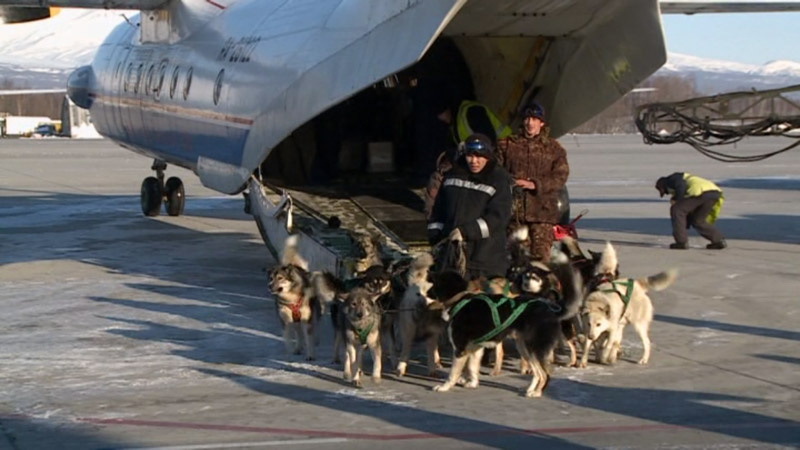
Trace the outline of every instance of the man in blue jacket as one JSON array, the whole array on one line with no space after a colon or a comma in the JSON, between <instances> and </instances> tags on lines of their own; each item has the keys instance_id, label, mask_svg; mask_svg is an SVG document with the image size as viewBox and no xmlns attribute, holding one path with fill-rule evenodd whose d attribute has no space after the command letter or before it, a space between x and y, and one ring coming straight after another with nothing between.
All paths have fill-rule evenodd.
<instances>
[{"instance_id":1,"label":"man in blue jacket","mask_svg":"<svg viewBox=\"0 0 800 450\"><path fill-rule=\"evenodd\" d=\"M434 245L445 237L455 241L463 240L466 244L466 266L468 279L482 276L505 275L509 264L508 251L506 247L506 229L511 217L511 176L496 162L493 143L484 134L473 134L465 140L461 152L452 169L446 173L435 201L428 225L429 242Z\"/></svg>"}]
</instances>

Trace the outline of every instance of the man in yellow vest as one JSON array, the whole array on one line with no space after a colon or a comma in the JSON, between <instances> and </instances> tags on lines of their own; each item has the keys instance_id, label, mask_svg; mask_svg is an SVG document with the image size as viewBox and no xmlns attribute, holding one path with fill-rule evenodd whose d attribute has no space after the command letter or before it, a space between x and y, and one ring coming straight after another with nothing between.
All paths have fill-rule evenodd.
<instances>
[{"instance_id":1,"label":"man in yellow vest","mask_svg":"<svg viewBox=\"0 0 800 450\"><path fill-rule=\"evenodd\" d=\"M688 249L688 243L687 229L690 225L697 230L699 234L712 242L705 247L709 249L725 249L727 245L723 235L713 224L718 217L724 201L722 191L717 185L710 181L688 173L676 172L668 176L659 178L655 186L661 197L667 194L672 195L670 212L675 242L670 245L670 249Z\"/></svg>"},{"instance_id":2,"label":"man in yellow vest","mask_svg":"<svg viewBox=\"0 0 800 450\"><path fill-rule=\"evenodd\" d=\"M488 137L494 145L498 139L506 138L512 134L511 128L501 122L493 112L483 104L479 102L471 100L465 100L460 103L456 116L455 130L456 134L455 139L458 143L464 142L468 136L478 133L483 134Z\"/></svg>"}]
</instances>

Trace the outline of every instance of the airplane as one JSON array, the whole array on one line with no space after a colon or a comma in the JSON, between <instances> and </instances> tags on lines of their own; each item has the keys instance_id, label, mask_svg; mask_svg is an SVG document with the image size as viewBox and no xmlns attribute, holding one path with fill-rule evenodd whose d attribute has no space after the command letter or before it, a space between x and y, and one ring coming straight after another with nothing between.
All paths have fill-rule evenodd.
<instances>
[{"instance_id":1,"label":"airplane","mask_svg":"<svg viewBox=\"0 0 800 450\"><path fill-rule=\"evenodd\" d=\"M332 152L342 151L345 145L364 147L372 141L390 141L396 148L413 153L413 145L402 146L414 134L408 118L420 113L426 100L415 97L421 89L446 90L452 97L480 99L506 123L518 124L518 112L532 99L544 106L553 137L561 136L591 118L629 92L666 62L667 52L661 22L661 13L800 11L800 1L513 0L0 0L0 17L8 23L48 18L55 8L92 8L141 10L116 27L99 47L92 64L74 70L67 83L68 98L79 107L89 110L97 132L121 146L152 159L156 176L145 178L140 193L143 214L158 215L163 201L169 215L182 215L185 199L182 181L175 176L163 181L168 163L192 170L204 185L224 194L259 193L261 176L269 173L295 185L313 182L312 166L330 164ZM288 203L284 197L278 211Z\"/></svg>"}]
</instances>

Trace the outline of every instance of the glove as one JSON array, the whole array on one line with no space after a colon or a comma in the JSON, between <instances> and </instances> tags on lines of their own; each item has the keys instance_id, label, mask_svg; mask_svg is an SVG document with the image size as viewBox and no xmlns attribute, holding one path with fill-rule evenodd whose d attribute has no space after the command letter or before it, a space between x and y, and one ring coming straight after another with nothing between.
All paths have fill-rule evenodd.
<instances>
[{"instance_id":1,"label":"glove","mask_svg":"<svg viewBox=\"0 0 800 450\"><path fill-rule=\"evenodd\" d=\"M464 240L461 232L458 228L455 228L455 229L451 231L448 237L450 241L462 241Z\"/></svg>"}]
</instances>

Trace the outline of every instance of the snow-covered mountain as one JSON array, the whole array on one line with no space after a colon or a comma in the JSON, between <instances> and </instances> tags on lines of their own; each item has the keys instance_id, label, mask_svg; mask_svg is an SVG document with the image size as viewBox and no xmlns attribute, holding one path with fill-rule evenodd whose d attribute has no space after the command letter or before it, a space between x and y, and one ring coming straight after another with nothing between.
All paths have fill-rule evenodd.
<instances>
[{"instance_id":1,"label":"snow-covered mountain","mask_svg":"<svg viewBox=\"0 0 800 450\"><path fill-rule=\"evenodd\" d=\"M63 87L69 73L76 67L87 64L91 61L97 47L113 28L138 12L127 10L90 10L66 9L52 19L12 25L0 25L0 86L5 78L19 87L42 88ZM689 77L694 80L698 91L703 94L713 94L741 90L777 88L800 83L800 62L790 61L776 61L760 66L699 58L682 54L670 53L668 63L658 71L656 75Z\"/></svg>"},{"instance_id":2,"label":"snow-covered mountain","mask_svg":"<svg viewBox=\"0 0 800 450\"><path fill-rule=\"evenodd\" d=\"M694 80L697 89L700 93L709 94L756 89L758 90L771 89L793 85L800 84L800 62L781 60L771 62L761 66L709 59L700 58L676 53L669 53L668 62L657 72L655 76L677 76L686 77Z\"/></svg>"}]
</instances>

